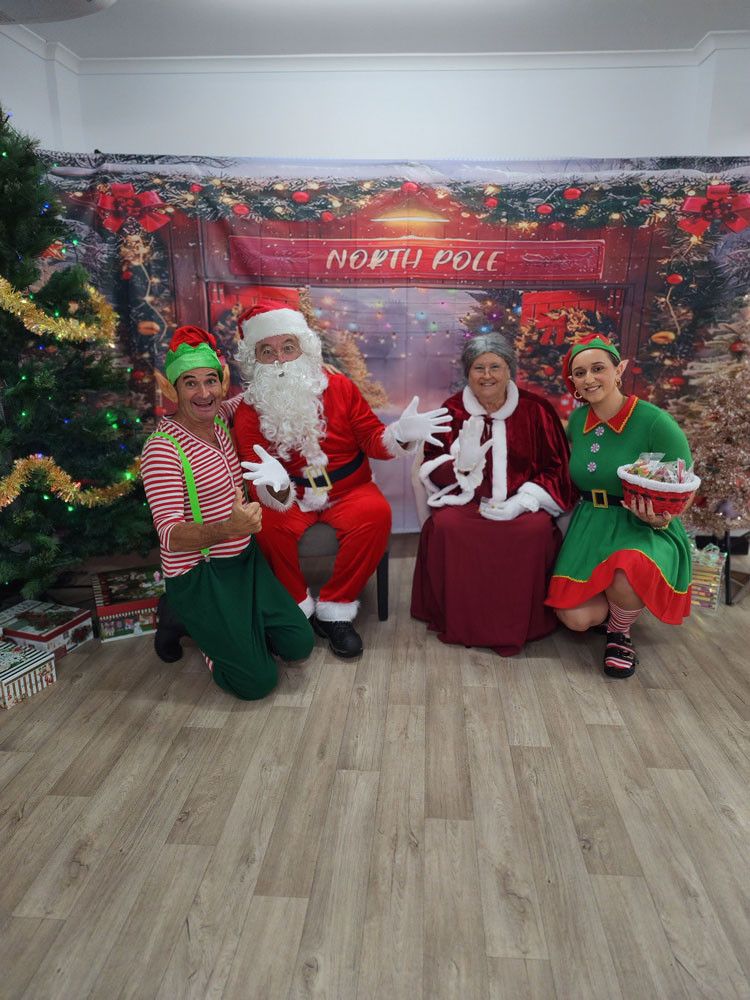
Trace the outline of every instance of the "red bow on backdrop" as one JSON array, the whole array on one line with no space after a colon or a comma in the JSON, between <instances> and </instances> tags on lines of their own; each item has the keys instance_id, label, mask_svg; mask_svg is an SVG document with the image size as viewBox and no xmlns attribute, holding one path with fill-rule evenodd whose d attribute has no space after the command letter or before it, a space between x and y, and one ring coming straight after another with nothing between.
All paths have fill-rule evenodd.
<instances>
[{"instance_id":1,"label":"red bow on backdrop","mask_svg":"<svg viewBox=\"0 0 750 1000\"><path fill-rule=\"evenodd\" d=\"M750 224L744 213L750 213L750 194L739 194L731 189L729 184L707 186L706 197L691 196L687 198L682 205L682 211L691 213L698 217L680 220L677 226L694 235L699 236L715 221L719 221L732 231L738 232Z\"/></svg>"},{"instance_id":2,"label":"red bow on backdrop","mask_svg":"<svg viewBox=\"0 0 750 1000\"><path fill-rule=\"evenodd\" d=\"M148 231L153 231L166 224L169 220L166 216L154 210L165 203L156 191L146 191L137 195L132 184L118 184L112 183L109 194L102 193L97 197L96 206L103 218L102 224L113 232L117 232L127 218L135 218L142 227Z\"/></svg>"}]
</instances>

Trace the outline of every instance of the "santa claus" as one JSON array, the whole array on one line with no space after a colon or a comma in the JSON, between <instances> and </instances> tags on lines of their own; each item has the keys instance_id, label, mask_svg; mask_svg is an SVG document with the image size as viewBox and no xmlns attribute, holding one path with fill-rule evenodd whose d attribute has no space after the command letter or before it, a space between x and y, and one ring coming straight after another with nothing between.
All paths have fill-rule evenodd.
<instances>
[{"instance_id":1,"label":"santa claus","mask_svg":"<svg viewBox=\"0 0 750 1000\"><path fill-rule=\"evenodd\" d=\"M236 446L252 490L264 507L263 531L256 538L271 568L311 621L316 632L327 639L333 653L344 658L361 654L362 642L352 623L358 611L358 596L384 554L392 524L389 504L373 481L368 458L384 460L413 452L419 441L439 442L434 435L443 433L450 418L444 408L419 414L416 396L396 422L386 427L376 416L349 377L324 370L320 339L307 323L303 314L278 301L263 301L238 317L241 338L235 359L248 385L236 413L233 432ZM332 575L314 601L300 569L297 544L306 529L318 520L329 524L336 530L338 550Z\"/></svg>"}]
</instances>

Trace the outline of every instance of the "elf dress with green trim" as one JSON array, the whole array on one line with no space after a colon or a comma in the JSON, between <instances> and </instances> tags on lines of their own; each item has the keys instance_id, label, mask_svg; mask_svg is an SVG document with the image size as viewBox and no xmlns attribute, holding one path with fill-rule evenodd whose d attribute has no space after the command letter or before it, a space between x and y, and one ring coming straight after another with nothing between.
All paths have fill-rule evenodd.
<instances>
[{"instance_id":1,"label":"elf dress with green trim","mask_svg":"<svg viewBox=\"0 0 750 1000\"><path fill-rule=\"evenodd\" d=\"M633 462L644 452L663 453L665 460L683 459L689 467L692 460L685 435L671 416L652 404L630 395L616 416L601 422L589 405L578 408L571 414L566 432L571 444L570 471L572 480L581 491L607 491L607 499L600 493L595 494L595 502L582 499L575 509L553 572L546 604L563 609L576 607L605 590L612 582L617 568L625 572L632 587L652 614L665 623L678 624L690 614L691 552L688 537L680 520L674 517L666 530L656 530L621 506L622 482L617 475L618 466Z\"/></svg>"}]
</instances>

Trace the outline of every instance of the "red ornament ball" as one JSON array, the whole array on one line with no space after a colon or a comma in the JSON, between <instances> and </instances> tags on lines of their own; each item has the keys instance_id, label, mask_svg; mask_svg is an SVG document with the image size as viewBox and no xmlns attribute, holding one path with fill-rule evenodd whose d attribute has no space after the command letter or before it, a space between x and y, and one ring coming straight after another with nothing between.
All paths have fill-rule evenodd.
<instances>
[{"instance_id":1,"label":"red ornament ball","mask_svg":"<svg viewBox=\"0 0 750 1000\"><path fill-rule=\"evenodd\" d=\"M582 193L582 190L576 187L569 187L563 191L563 197L568 200L574 200L579 199Z\"/></svg>"},{"instance_id":2,"label":"red ornament ball","mask_svg":"<svg viewBox=\"0 0 750 1000\"><path fill-rule=\"evenodd\" d=\"M192 183L189 187L190 192L194 193L198 193L203 190L203 186L196 183Z\"/></svg>"},{"instance_id":3,"label":"red ornament ball","mask_svg":"<svg viewBox=\"0 0 750 1000\"><path fill-rule=\"evenodd\" d=\"M243 204L237 204L239 205L234 205L232 209L233 213L239 216L245 216L249 214L250 210L248 206Z\"/></svg>"},{"instance_id":4,"label":"red ornament ball","mask_svg":"<svg viewBox=\"0 0 750 1000\"><path fill-rule=\"evenodd\" d=\"M321 220L324 222L330 222L334 220L334 214L329 211L323 211L321 214Z\"/></svg>"},{"instance_id":5,"label":"red ornament ball","mask_svg":"<svg viewBox=\"0 0 750 1000\"><path fill-rule=\"evenodd\" d=\"M498 199L494 197L488 197L484 199L484 205L491 209L497 207L498 203Z\"/></svg>"},{"instance_id":6,"label":"red ornament ball","mask_svg":"<svg viewBox=\"0 0 750 1000\"><path fill-rule=\"evenodd\" d=\"M416 183L409 181L402 183L401 190L406 193L412 193L418 191L418 186Z\"/></svg>"},{"instance_id":7,"label":"red ornament ball","mask_svg":"<svg viewBox=\"0 0 750 1000\"><path fill-rule=\"evenodd\" d=\"M131 379L134 381L141 381L144 377L144 372L141 370L134 370L131 374Z\"/></svg>"},{"instance_id":8,"label":"red ornament ball","mask_svg":"<svg viewBox=\"0 0 750 1000\"><path fill-rule=\"evenodd\" d=\"M641 374L643 370L640 366L635 366L631 369L634 374Z\"/></svg>"},{"instance_id":9,"label":"red ornament ball","mask_svg":"<svg viewBox=\"0 0 750 1000\"><path fill-rule=\"evenodd\" d=\"M153 407L153 412L155 416L160 417L164 415L166 411L164 407L158 406Z\"/></svg>"},{"instance_id":10,"label":"red ornament ball","mask_svg":"<svg viewBox=\"0 0 750 1000\"><path fill-rule=\"evenodd\" d=\"M292 198L296 203L303 204L308 202L310 198L309 192L304 191L298 191L293 193Z\"/></svg>"},{"instance_id":11,"label":"red ornament ball","mask_svg":"<svg viewBox=\"0 0 750 1000\"><path fill-rule=\"evenodd\" d=\"M677 285L682 283L684 279L683 276L677 273L672 273L667 276L666 281L671 285Z\"/></svg>"},{"instance_id":12,"label":"red ornament ball","mask_svg":"<svg viewBox=\"0 0 750 1000\"><path fill-rule=\"evenodd\" d=\"M543 373L549 376L554 375L556 371L554 367L549 365L544 365L542 368Z\"/></svg>"},{"instance_id":13,"label":"red ornament ball","mask_svg":"<svg viewBox=\"0 0 750 1000\"><path fill-rule=\"evenodd\" d=\"M743 353L746 349L746 344L742 341L735 341L730 348L733 352L738 353Z\"/></svg>"},{"instance_id":14,"label":"red ornament ball","mask_svg":"<svg viewBox=\"0 0 750 1000\"><path fill-rule=\"evenodd\" d=\"M676 387L681 386L685 384L685 379L679 376L675 376L668 380L669 384Z\"/></svg>"},{"instance_id":15,"label":"red ornament ball","mask_svg":"<svg viewBox=\"0 0 750 1000\"><path fill-rule=\"evenodd\" d=\"M555 221L550 224L550 229L555 231L559 231L565 228L565 223L561 221Z\"/></svg>"},{"instance_id":16,"label":"red ornament ball","mask_svg":"<svg viewBox=\"0 0 750 1000\"><path fill-rule=\"evenodd\" d=\"M648 198L642 198L638 200L638 205L642 207L645 207L652 204L652 199Z\"/></svg>"},{"instance_id":17,"label":"red ornament ball","mask_svg":"<svg viewBox=\"0 0 750 1000\"><path fill-rule=\"evenodd\" d=\"M542 215L550 215L553 211L553 206L546 203L538 205L536 209L537 214Z\"/></svg>"},{"instance_id":18,"label":"red ornament ball","mask_svg":"<svg viewBox=\"0 0 750 1000\"><path fill-rule=\"evenodd\" d=\"M133 277L132 276L132 272L129 270L124 270L122 273L122 277L124 280L128 280Z\"/></svg>"}]
</instances>

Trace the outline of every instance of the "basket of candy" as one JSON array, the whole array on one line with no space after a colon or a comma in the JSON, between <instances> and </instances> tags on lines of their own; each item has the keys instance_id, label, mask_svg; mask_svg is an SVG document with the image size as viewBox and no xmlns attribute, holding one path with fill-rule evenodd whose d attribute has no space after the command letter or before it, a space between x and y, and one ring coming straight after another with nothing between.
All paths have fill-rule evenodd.
<instances>
[{"instance_id":1,"label":"basket of candy","mask_svg":"<svg viewBox=\"0 0 750 1000\"><path fill-rule=\"evenodd\" d=\"M682 459L667 462L663 462L663 454L642 453L636 462L618 467L617 473L622 482L625 503L630 506L633 500L641 497L646 501L650 500L655 514L669 513L676 516L686 509L694 493L700 484L700 480Z\"/></svg>"}]
</instances>

